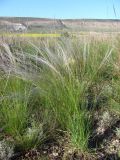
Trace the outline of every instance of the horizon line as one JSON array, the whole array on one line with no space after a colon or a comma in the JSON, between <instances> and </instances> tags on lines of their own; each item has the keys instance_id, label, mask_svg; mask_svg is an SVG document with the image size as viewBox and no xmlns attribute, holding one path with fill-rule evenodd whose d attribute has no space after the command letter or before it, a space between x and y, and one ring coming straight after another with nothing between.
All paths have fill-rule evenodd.
<instances>
[{"instance_id":1,"label":"horizon line","mask_svg":"<svg viewBox=\"0 0 120 160\"><path fill-rule=\"evenodd\" d=\"M111 20L116 21L114 20L119 21L120 21L120 18L58 18L52 17L54 18L48 17L36 17L32 16L34 17L30 16L29 17L25 16L24 17L22 16L0 16L0 18L27 18L40 19L47 19L56 20L54 19L59 20Z\"/></svg>"}]
</instances>

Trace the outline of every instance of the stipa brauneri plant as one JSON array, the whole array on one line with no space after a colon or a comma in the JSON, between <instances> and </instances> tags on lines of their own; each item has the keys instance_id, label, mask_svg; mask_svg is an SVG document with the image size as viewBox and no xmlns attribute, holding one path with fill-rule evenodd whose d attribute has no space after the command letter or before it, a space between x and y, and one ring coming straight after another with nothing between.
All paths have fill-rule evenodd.
<instances>
[{"instance_id":1,"label":"stipa brauneri plant","mask_svg":"<svg viewBox=\"0 0 120 160\"><path fill-rule=\"evenodd\" d=\"M48 136L47 131L43 127L46 123L43 117L47 117L49 119L50 116L46 112L46 116L42 117L40 120L35 120L37 119L33 116L34 114L33 110L31 106L33 106L31 99L30 101L31 96L34 92L33 91L35 90L33 84L31 84L29 80L26 80L25 72L29 73L28 66L26 67L21 65L21 57L24 58L24 55L19 55L18 57L12 53L8 45L4 43L1 46L1 54L0 58L1 62L0 69L1 76L0 77L0 126L3 131L4 134L9 136L10 138L10 142L14 143L17 151L26 150L36 147L44 141ZM24 72L24 77L21 78L21 73L23 77L23 70ZM25 63L25 58L24 61Z\"/></svg>"},{"instance_id":2,"label":"stipa brauneri plant","mask_svg":"<svg viewBox=\"0 0 120 160\"><path fill-rule=\"evenodd\" d=\"M29 43L32 49L32 53L25 49L18 51L15 49L13 52L9 51L8 47L5 53L10 52L9 56L12 56L13 61L10 63L11 67L11 72L15 75L31 83L35 88L39 95L40 102L36 105L40 106L41 104L43 110L48 113L49 111L52 116L52 124L53 120L57 121L58 125L61 129L66 131L70 136L70 140L73 146L79 149L83 152L88 149L88 140L90 136L91 131L92 119L92 114L95 108L99 102L99 97L102 95L104 86L107 85L108 87L108 83L105 83L105 79L111 80L114 68L114 57L113 46L109 47L108 43L98 42L93 42L85 43L81 42L77 39L69 39L65 38L57 40L47 40L41 41L39 45ZM41 111L41 108L37 107L37 112ZM92 97L88 96L92 93ZM6 71L5 67L2 69ZM3 47L6 48L5 44ZM99 91L101 94L98 95ZM48 123L46 118L46 123Z\"/></svg>"},{"instance_id":3,"label":"stipa brauneri plant","mask_svg":"<svg viewBox=\"0 0 120 160\"><path fill-rule=\"evenodd\" d=\"M4 125L5 130L9 133L9 132L14 135L21 132L22 134L23 130L23 129L27 123L27 119L28 115L27 110L27 99L26 100L23 98L27 98L26 96L26 87L24 82L19 79L9 76L11 77L9 77L5 79L1 80L1 104L1 108L0 110L3 117L2 116L2 121L5 121L5 127ZM9 123L6 123L7 122Z\"/></svg>"},{"instance_id":4,"label":"stipa brauneri plant","mask_svg":"<svg viewBox=\"0 0 120 160\"><path fill-rule=\"evenodd\" d=\"M5 78L0 81L1 86L0 97L0 125L5 134L10 136L14 143L16 145L20 148L21 145L23 147L20 149L24 149L25 150L34 147L38 138L39 132L42 132L42 129L38 124L35 129L35 127L31 126L31 122L29 110L28 105L30 91L31 87L30 84L29 84L18 78L9 75L9 77ZM31 133L27 131L31 129ZM34 120L33 121L35 124Z\"/></svg>"}]
</instances>

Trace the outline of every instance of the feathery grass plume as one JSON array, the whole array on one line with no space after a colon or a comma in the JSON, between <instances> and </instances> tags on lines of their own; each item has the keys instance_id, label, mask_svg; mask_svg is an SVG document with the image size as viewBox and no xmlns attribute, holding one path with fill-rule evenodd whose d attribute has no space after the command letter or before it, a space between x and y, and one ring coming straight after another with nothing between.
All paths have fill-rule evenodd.
<instances>
[{"instance_id":1,"label":"feathery grass plume","mask_svg":"<svg viewBox=\"0 0 120 160\"><path fill-rule=\"evenodd\" d=\"M88 42L83 42L76 38L71 39L66 38L62 38L57 40L48 39L40 42L39 46L36 44L29 43L29 49L32 48L31 53L25 48L20 51L15 50L12 54L14 56L15 62L13 65L14 74L22 79L31 82L34 87L38 90L39 94L40 100L42 100L42 107L45 109L43 110L51 113L53 118L59 125L59 126L69 134L71 142L75 148L79 148L82 152L88 150L88 140L91 132L92 118L92 112L96 106L98 102L98 93L97 89L94 92L94 88L98 87L100 93L103 92L101 85L104 86L106 77L110 80L110 79L113 74L114 62L113 58L115 53L113 52L113 48L108 46L110 44L103 42L98 42L94 41ZM90 89L93 91L92 98L89 98L89 94L91 94ZM90 103L94 107L89 107ZM10 54L6 49L6 53ZM38 110L42 110L39 107ZM26 46L28 45L26 42Z\"/></svg>"},{"instance_id":2,"label":"feathery grass plume","mask_svg":"<svg viewBox=\"0 0 120 160\"><path fill-rule=\"evenodd\" d=\"M0 79L0 126L5 134L9 135L10 137L14 139L15 148L17 148L17 150L27 150L35 147L39 144L40 144L49 136L47 132L51 132L50 131L43 130L43 126L47 125L46 124L44 117L39 121L39 120L30 115L33 110L31 106L33 106L34 105L30 103L31 94L33 93L34 88L34 84L31 84L29 80L26 77L31 72L33 77L33 71L31 71L30 67L31 63L29 63L29 59L24 59L27 58L24 54L17 52L12 52L7 44L2 45L4 44L1 43L1 63L4 64L0 66L0 74L1 72ZM50 116L46 113L45 119L47 116L48 120ZM52 124L51 123L50 127L54 125ZM34 112L31 114L34 115Z\"/></svg>"}]
</instances>

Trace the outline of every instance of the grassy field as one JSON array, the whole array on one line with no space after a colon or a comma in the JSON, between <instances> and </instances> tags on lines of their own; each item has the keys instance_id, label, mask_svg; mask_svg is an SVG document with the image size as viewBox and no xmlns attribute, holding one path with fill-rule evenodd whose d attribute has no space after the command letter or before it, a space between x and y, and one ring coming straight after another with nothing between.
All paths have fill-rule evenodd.
<instances>
[{"instance_id":1,"label":"grassy field","mask_svg":"<svg viewBox=\"0 0 120 160\"><path fill-rule=\"evenodd\" d=\"M120 38L116 37L112 39L108 38L103 39L96 36L83 37L70 37L64 33L64 37L59 34L20 34L16 36L12 34L6 34L0 41L0 160L13 159L34 159L43 160L41 159L56 160L58 159L63 160L97 160L106 159L112 157L118 159L120 158L120 104ZM27 37L31 39L22 39ZM42 37L45 39L38 39ZM46 37L51 37L50 39Z\"/></svg>"}]
</instances>

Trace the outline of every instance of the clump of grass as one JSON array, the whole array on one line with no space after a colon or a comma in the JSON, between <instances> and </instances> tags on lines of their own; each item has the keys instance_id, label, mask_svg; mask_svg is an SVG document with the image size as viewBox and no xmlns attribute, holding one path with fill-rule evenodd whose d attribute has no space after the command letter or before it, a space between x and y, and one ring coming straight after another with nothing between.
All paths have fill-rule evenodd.
<instances>
[{"instance_id":1,"label":"clump of grass","mask_svg":"<svg viewBox=\"0 0 120 160\"><path fill-rule=\"evenodd\" d=\"M29 117L28 108L28 104L34 105L39 105L35 108L37 109L31 108L31 111L35 110L35 115L37 115L36 121L41 122L38 120L42 119L46 120L45 124L43 128L43 133L49 124L57 121L57 125L61 129L67 132L70 136L70 141L74 147L81 150L82 153L88 150L88 141L91 133L92 125L92 115L96 107L100 106L101 98L103 103L107 102L107 99L103 100L104 96L108 93L102 90L107 87L112 80L114 73L114 64L116 53L117 52L113 52L113 46L110 47L108 43L102 42L82 42L77 39L70 39L63 37L62 39L58 39L57 42L54 40L45 40L40 42L39 46L35 45L31 43L32 49L29 54L28 49L23 49L19 52L15 49L12 54L14 60L11 66L11 71L14 75L23 79L31 84L37 92L38 98L37 98L37 103L33 104L36 101L28 101L28 99L24 101L16 97L14 101L9 106L14 106L10 113L10 117L8 113L6 120L10 119L12 127L14 123L15 123L15 132L12 128L10 133L15 134L19 131L19 134L23 129L24 134L23 138L29 137L27 132L24 128L28 122ZM13 124L13 117L11 116L11 112L15 113L21 112L23 116L19 115L21 120L17 119ZM6 111L8 107L6 104L10 104L9 98L1 103ZM24 84L20 85L16 84L24 93L26 93ZM44 119L41 115L41 110L47 119ZM27 91L27 97L28 97L30 91ZM14 91L16 94L17 89L16 87ZM48 117L49 117L52 117L50 122ZM35 136L33 133L30 138ZM22 127L18 128L21 123ZM26 97L26 95L23 94L23 97ZM36 131L37 135L38 133L35 126ZM40 113L40 116L36 113ZM35 50L33 49L35 46ZM6 90L10 90L9 88ZM11 127L7 127L10 129ZM31 142L29 145L31 146Z\"/></svg>"},{"instance_id":2,"label":"clump of grass","mask_svg":"<svg viewBox=\"0 0 120 160\"><path fill-rule=\"evenodd\" d=\"M11 74L6 76L5 75L1 78L0 82L1 86L0 93L0 126L2 129L4 134L10 137L11 138L7 140L11 143L14 143L15 147L15 151L25 151L36 147L42 143L47 138L48 138L47 132L49 132L49 128L46 132L45 127L46 123L43 116L41 119L37 119L34 117L35 112L32 109L33 104L30 103L30 99L32 92L33 88L32 84L24 80L20 79L20 77L16 77L16 76ZM49 119L48 113L45 117ZM31 114L31 110L33 111ZM52 123L50 127L53 125Z\"/></svg>"},{"instance_id":3,"label":"clump of grass","mask_svg":"<svg viewBox=\"0 0 120 160\"><path fill-rule=\"evenodd\" d=\"M26 95L29 93L27 84L23 83L25 82L23 81L18 78L12 77L11 76L5 79L1 80L1 93L0 91L1 97L1 101L0 106L1 104L0 110L2 125L4 126L4 130L8 133L9 133L14 136L15 135L22 133L23 133L26 126L28 122L28 113L27 109L28 97L30 95Z\"/></svg>"},{"instance_id":4,"label":"clump of grass","mask_svg":"<svg viewBox=\"0 0 120 160\"><path fill-rule=\"evenodd\" d=\"M48 41L41 44L38 48L37 54L33 54L25 53L25 57L30 61L33 73L26 73L28 77L30 76L30 79L38 89L42 98L44 102L44 107L48 110L52 110L54 117L58 122L63 130L67 130L71 136L71 140L75 147L79 147L82 151L87 150L88 140L90 135L91 121L91 111L93 108L89 111L88 100L88 91L91 86L95 86L101 84L101 81L103 84L106 74L113 74L109 73L110 69L110 64L112 61L112 47L110 47L106 44L99 42L99 46L91 42L87 44L81 43L77 40L72 40L64 39L57 42L52 41ZM95 91L93 98L97 97L97 93ZM34 79L29 75L35 74Z\"/></svg>"}]
</instances>

